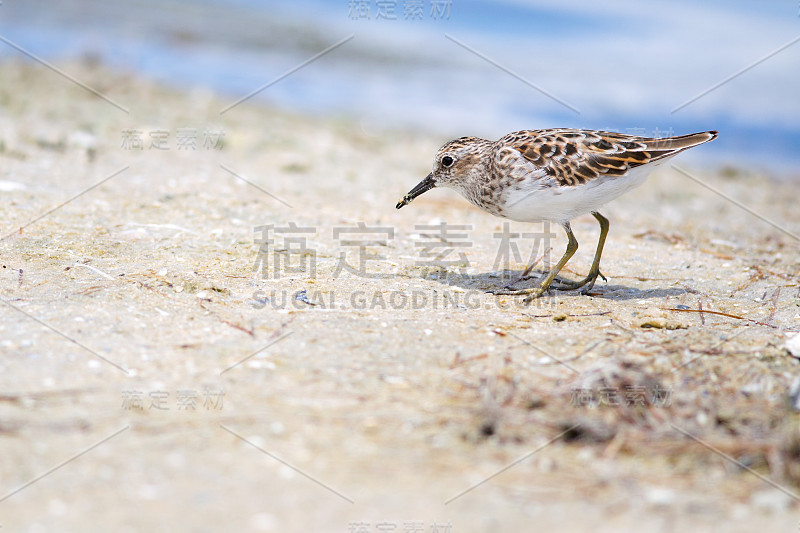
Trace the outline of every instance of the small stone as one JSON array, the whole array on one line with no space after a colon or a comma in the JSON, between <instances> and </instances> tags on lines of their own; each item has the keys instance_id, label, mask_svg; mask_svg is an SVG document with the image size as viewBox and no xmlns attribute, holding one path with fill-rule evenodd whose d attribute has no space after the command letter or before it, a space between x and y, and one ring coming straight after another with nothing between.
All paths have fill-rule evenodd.
<instances>
[{"instance_id":1,"label":"small stone","mask_svg":"<svg viewBox=\"0 0 800 533\"><path fill-rule=\"evenodd\" d=\"M642 320L639 324L639 328L645 328L664 329L668 330L687 329L688 326L678 323L669 321L665 319L659 318L651 318L653 317Z\"/></svg>"},{"instance_id":2,"label":"small stone","mask_svg":"<svg viewBox=\"0 0 800 533\"><path fill-rule=\"evenodd\" d=\"M788 395L789 402L791 407L794 411L800 412L800 377L796 377L792 383L789 388Z\"/></svg>"},{"instance_id":3,"label":"small stone","mask_svg":"<svg viewBox=\"0 0 800 533\"><path fill-rule=\"evenodd\" d=\"M750 504L763 511L769 512L780 513L786 512L792 506L793 498L781 491L773 488L758 491L750 497Z\"/></svg>"},{"instance_id":4,"label":"small stone","mask_svg":"<svg viewBox=\"0 0 800 533\"><path fill-rule=\"evenodd\" d=\"M650 487L645 492L645 498L650 505L657 507L673 507L677 500L677 495L675 491L664 487Z\"/></svg>"},{"instance_id":5,"label":"small stone","mask_svg":"<svg viewBox=\"0 0 800 533\"><path fill-rule=\"evenodd\" d=\"M800 332L786 341L785 346L791 355L797 358L800 358Z\"/></svg>"}]
</instances>

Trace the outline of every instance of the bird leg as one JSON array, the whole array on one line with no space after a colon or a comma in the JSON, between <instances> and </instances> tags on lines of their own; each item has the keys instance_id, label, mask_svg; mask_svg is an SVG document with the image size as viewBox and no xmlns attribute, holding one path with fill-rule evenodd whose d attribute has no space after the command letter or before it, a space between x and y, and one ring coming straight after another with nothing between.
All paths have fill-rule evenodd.
<instances>
[{"instance_id":1,"label":"bird leg","mask_svg":"<svg viewBox=\"0 0 800 533\"><path fill-rule=\"evenodd\" d=\"M598 212L592 212L592 215L596 218L600 225L601 230L594 259L588 274L584 279L578 281L558 280L558 286L552 287L558 290L574 290L586 286L581 293L586 295L592 288L598 276L607 281L606 277L599 271L599 265L606 237L609 230L609 221L602 215Z\"/></svg>"},{"instance_id":2,"label":"bird leg","mask_svg":"<svg viewBox=\"0 0 800 533\"><path fill-rule=\"evenodd\" d=\"M528 303L546 292L559 272L574 254L578 247L578 243L571 229L569 222L564 222L563 226L568 237L569 241L565 253L544 279L538 286L524 289L512 289L506 288L489 291L493 294L498 295L528 295L523 302ZM528 274L532 267L532 264L525 272L523 276Z\"/></svg>"}]
</instances>

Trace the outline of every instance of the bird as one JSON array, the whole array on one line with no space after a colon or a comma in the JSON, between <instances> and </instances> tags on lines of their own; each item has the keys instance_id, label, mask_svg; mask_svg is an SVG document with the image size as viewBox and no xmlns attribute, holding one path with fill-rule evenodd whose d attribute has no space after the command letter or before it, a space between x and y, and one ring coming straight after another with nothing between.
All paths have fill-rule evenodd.
<instances>
[{"instance_id":1,"label":"bird","mask_svg":"<svg viewBox=\"0 0 800 533\"><path fill-rule=\"evenodd\" d=\"M498 295L526 295L526 304L546 293L555 281L553 288L561 290L582 289L584 295L592 289L598 276L606 280L600 271L600 260L609 228L609 220L598 211L602 206L642 184L653 170L679 153L717 138L719 131L709 131L659 138L587 129L558 128L512 132L495 141L471 136L462 137L446 143L437 151L431 172L395 204L399 210L424 193L436 187L446 187L456 190L472 204L493 215L521 222L551 221L560 224L566 232L568 243L564 254L537 286L515 289L514 285L527 278L534 265L529 265L517 280L491 292ZM563 280L556 277L579 247L570 225L571 219L590 212L600 225L600 234L592 264L586 277L577 281Z\"/></svg>"}]
</instances>

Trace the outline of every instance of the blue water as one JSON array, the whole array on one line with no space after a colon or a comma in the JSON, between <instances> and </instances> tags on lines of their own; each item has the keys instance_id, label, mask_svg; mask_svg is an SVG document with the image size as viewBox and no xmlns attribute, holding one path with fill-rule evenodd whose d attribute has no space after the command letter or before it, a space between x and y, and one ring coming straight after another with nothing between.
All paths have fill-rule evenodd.
<instances>
[{"instance_id":1,"label":"blue water","mask_svg":"<svg viewBox=\"0 0 800 533\"><path fill-rule=\"evenodd\" d=\"M517 1L495 2L423 0L419 20L403 17L410 0L258 2L254 0L132 0L128 2L9 0L0 5L0 35L46 59L55 62L89 55L115 67L131 70L180 88L209 87L231 103L351 34L353 39L258 94L254 101L313 115L353 117L363 130L376 133L389 128L411 128L449 137L471 134L493 139L512 130L562 126L604 129L652 135L719 129L719 140L684 156L689 160L748 167L800 178L800 45L799 41L676 112L675 107L800 37L799 7L783 1L711 1L700 4L686 0L581 2ZM0 61L25 56L0 42ZM377 17L379 8L394 5L395 20ZM369 19L356 9L356 3L369 7Z\"/></svg>"}]
</instances>

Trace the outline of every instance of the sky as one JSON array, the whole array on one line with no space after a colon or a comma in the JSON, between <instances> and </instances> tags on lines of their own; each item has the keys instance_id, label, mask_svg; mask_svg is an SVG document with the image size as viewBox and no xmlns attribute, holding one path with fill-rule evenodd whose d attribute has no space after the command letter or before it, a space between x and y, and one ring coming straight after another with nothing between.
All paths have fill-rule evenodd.
<instances>
[{"instance_id":1,"label":"sky","mask_svg":"<svg viewBox=\"0 0 800 533\"><path fill-rule=\"evenodd\" d=\"M426 131L446 139L470 134L492 139L514 130L562 127L602 129L654 136L718 129L721 137L698 152L685 154L706 162L750 167L800 179L800 7L797 2L779 1L575 1L506 0L498 3L457 0L297 0L291 3L248 0L130 0L123 3L84 0L56 3L43 0L8 0L0 6L0 35L42 58L56 62L87 56L180 88L206 87L233 101L271 82L252 100L306 114L351 118L365 132L376 134L396 128ZM26 59L20 52L0 42L0 60Z\"/></svg>"}]
</instances>

